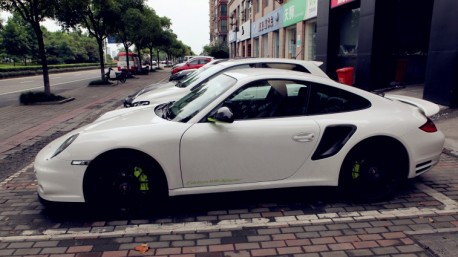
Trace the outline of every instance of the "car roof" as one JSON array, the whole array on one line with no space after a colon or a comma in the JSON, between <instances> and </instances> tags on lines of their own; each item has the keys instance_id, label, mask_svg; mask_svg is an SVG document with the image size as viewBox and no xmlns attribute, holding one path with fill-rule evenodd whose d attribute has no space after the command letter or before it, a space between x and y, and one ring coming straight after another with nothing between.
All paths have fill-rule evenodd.
<instances>
[{"instance_id":1,"label":"car roof","mask_svg":"<svg viewBox=\"0 0 458 257\"><path fill-rule=\"evenodd\" d=\"M193 57L187 60L189 61L197 59L214 59L214 57L210 56L197 56Z\"/></svg>"},{"instance_id":2,"label":"car roof","mask_svg":"<svg viewBox=\"0 0 458 257\"><path fill-rule=\"evenodd\" d=\"M322 71L319 67L323 62L313 61L301 60L282 58L243 58L241 59L228 59L212 65L218 65L228 68L237 65L249 64L264 63L288 64L300 65L306 68L310 73L320 77L329 78L326 73Z\"/></svg>"},{"instance_id":3,"label":"car roof","mask_svg":"<svg viewBox=\"0 0 458 257\"><path fill-rule=\"evenodd\" d=\"M374 94L366 91L362 89L341 84L335 81L330 78L326 78L307 73L296 71L280 69L270 68L243 68L239 69L236 69L223 72L221 73L234 78L239 81L250 80L254 78L262 80L263 79L274 79L278 78L294 80L305 80L318 83L324 83L328 85L336 87L371 99Z\"/></svg>"},{"instance_id":4,"label":"car roof","mask_svg":"<svg viewBox=\"0 0 458 257\"><path fill-rule=\"evenodd\" d=\"M329 82L335 82L329 78L325 78L308 73L296 71L280 69L270 68L255 68L257 69L249 68L242 68L228 71L221 73L230 76L238 80L243 80L250 77L269 77L273 78L278 77L291 77L292 80L299 77L302 79L323 80L323 79Z\"/></svg>"}]
</instances>

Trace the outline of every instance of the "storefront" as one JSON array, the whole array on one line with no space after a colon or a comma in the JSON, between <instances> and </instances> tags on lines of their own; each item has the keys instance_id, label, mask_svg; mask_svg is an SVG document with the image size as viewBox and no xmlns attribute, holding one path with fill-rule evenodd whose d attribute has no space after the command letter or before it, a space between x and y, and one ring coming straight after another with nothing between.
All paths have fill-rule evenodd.
<instances>
[{"instance_id":1,"label":"storefront","mask_svg":"<svg viewBox=\"0 0 458 257\"><path fill-rule=\"evenodd\" d=\"M424 98L440 104L458 107L458 35L456 27L458 23L458 1L446 0L442 1L434 0L319 0L316 30L316 60L324 62L322 67L331 78L337 79L336 69L347 67L354 67L354 86L369 90L384 89L399 85L404 86L424 86ZM306 24L306 31L310 28Z\"/></svg>"},{"instance_id":2,"label":"storefront","mask_svg":"<svg viewBox=\"0 0 458 257\"><path fill-rule=\"evenodd\" d=\"M307 3L305 16L303 37L304 39L304 60L316 60L316 44L317 24L317 20L316 20L318 8L318 0L308 0Z\"/></svg>"},{"instance_id":3,"label":"storefront","mask_svg":"<svg viewBox=\"0 0 458 257\"><path fill-rule=\"evenodd\" d=\"M238 56L246 57L250 57L252 52L247 50L251 48L251 23L252 22L248 21L239 26L239 28L236 34L236 38L237 46Z\"/></svg>"},{"instance_id":4,"label":"storefront","mask_svg":"<svg viewBox=\"0 0 458 257\"><path fill-rule=\"evenodd\" d=\"M285 30L285 52L284 54L285 58L294 59L302 59L301 54L303 57L303 41L302 41L304 33L303 24L306 15L307 7L307 0L291 0L283 5L283 26Z\"/></svg>"},{"instance_id":5,"label":"storefront","mask_svg":"<svg viewBox=\"0 0 458 257\"><path fill-rule=\"evenodd\" d=\"M252 27L251 33L253 38L254 48L253 55L257 57L280 57L280 43L279 30L282 26L283 18L283 13L282 8L278 8L259 19L253 22ZM260 42L262 40L262 47ZM262 52L259 50L262 48ZM271 39L269 36L270 33Z\"/></svg>"}]
</instances>

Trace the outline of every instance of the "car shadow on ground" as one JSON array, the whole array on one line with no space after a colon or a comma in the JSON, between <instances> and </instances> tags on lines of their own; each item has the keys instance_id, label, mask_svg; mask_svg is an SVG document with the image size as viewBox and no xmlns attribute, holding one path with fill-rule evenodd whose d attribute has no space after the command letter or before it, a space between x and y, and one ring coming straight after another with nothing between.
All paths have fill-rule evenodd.
<instances>
[{"instance_id":1,"label":"car shadow on ground","mask_svg":"<svg viewBox=\"0 0 458 257\"><path fill-rule=\"evenodd\" d=\"M308 214L327 213L330 209L351 210L351 208L370 209L382 207L394 202L399 202L415 191L414 186L407 182L391 200L375 202L363 202L355 200L353 196L349 195L335 187L313 187L299 188L277 189L194 195L171 197L165 202L157 205L146 204L130 208L112 209L92 207L84 204L76 204L62 203L49 205L42 211L43 215L55 222L79 222L129 220L148 220L153 223L165 220L174 223L190 221L198 221L198 217L207 216L217 216L217 220L225 219L224 215L228 215L242 213L257 213L261 216L266 213L282 215L286 215L294 213Z\"/></svg>"}]
</instances>

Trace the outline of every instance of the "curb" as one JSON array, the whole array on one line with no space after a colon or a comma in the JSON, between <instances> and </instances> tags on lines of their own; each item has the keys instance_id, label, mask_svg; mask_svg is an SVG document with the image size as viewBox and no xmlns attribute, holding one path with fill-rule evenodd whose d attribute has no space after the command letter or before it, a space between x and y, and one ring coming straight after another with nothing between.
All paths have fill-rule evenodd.
<instances>
[{"instance_id":1,"label":"curb","mask_svg":"<svg viewBox=\"0 0 458 257\"><path fill-rule=\"evenodd\" d=\"M56 105L66 103L74 100L77 98L72 97L71 98L67 98L60 101L54 101L42 102L38 102L30 104L31 105Z\"/></svg>"}]
</instances>

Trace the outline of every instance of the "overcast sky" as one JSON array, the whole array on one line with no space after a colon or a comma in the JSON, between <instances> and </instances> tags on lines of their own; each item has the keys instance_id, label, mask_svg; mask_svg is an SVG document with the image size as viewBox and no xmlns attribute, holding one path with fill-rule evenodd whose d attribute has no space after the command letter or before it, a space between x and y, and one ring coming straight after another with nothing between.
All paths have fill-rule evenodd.
<instances>
[{"instance_id":1,"label":"overcast sky","mask_svg":"<svg viewBox=\"0 0 458 257\"><path fill-rule=\"evenodd\" d=\"M204 46L209 44L209 0L147 0L146 3L155 10L158 16L165 16L171 19L172 25L171 27L173 31L184 44L190 46L193 52L198 55L202 52ZM59 30L61 28L51 20L44 23L48 30L53 31ZM1 12L0 15L5 22L8 16L5 12Z\"/></svg>"},{"instance_id":2,"label":"overcast sky","mask_svg":"<svg viewBox=\"0 0 458 257\"><path fill-rule=\"evenodd\" d=\"M154 9L159 16L165 16L171 19L173 31L184 44L190 46L195 54L200 54L202 51L204 46L209 44L209 0L148 0L146 4Z\"/></svg>"}]
</instances>

